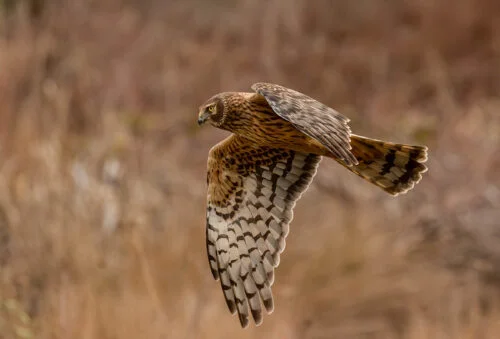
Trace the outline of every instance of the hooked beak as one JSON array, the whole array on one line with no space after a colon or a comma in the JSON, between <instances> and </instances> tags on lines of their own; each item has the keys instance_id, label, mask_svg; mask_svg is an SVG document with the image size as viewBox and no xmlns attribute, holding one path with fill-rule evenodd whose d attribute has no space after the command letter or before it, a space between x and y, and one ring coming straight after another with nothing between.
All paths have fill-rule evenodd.
<instances>
[{"instance_id":1,"label":"hooked beak","mask_svg":"<svg viewBox=\"0 0 500 339\"><path fill-rule=\"evenodd\" d=\"M199 114L198 119L197 121L199 126L203 125L208 119L209 117L209 113L205 111Z\"/></svg>"}]
</instances>

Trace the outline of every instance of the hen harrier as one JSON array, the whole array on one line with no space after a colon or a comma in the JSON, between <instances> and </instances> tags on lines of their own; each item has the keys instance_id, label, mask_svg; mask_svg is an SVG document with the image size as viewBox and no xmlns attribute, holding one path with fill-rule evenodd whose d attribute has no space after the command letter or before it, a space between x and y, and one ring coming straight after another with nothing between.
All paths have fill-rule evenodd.
<instances>
[{"instance_id":1,"label":"hen harrier","mask_svg":"<svg viewBox=\"0 0 500 339\"><path fill-rule=\"evenodd\" d=\"M237 311L242 328L249 325L249 309L256 324L262 324L262 304L269 314L273 309L273 299L271 289L274 279L274 268L279 265L280 253L284 250L286 238L296 202L312 181L322 156L333 159L354 173L393 195L405 193L421 180L422 174L426 171L427 147L391 143L351 134L348 124L349 119L331 108L299 92L275 84L257 83L251 87L257 93L228 92L216 94L200 107L198 125L208 122L215 127L234 133L209 150L207 182L208 183L206 241L209 264L214 278L220 282L227 305L232 315Z\"/></svg>"}]
</instances>

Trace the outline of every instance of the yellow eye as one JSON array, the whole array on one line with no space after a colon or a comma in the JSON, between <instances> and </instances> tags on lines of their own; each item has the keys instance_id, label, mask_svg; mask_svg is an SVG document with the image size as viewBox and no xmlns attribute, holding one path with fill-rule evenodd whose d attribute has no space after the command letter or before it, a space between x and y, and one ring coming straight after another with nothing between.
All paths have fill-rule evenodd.
<instances>
[{"instance_id":1,"label":"yellow eye","mask_svg":"<svg viewBox=\"0 0 500 339\"><path fill-rule=\"evenodd\" d=\"M212 113L215 111L215 105L210 106L208 107L208 111Z\"/></svg>"}]
</instances>

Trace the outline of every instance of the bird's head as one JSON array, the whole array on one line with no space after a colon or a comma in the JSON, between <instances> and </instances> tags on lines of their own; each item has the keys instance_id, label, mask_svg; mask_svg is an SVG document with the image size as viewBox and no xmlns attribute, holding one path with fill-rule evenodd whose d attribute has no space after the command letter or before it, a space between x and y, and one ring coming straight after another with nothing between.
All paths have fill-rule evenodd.
<instances>
[{"instance_id":1,"label":"bird's head","mask_svg":"<svg viewBox=\"0 0 500 339\"><path fill-rule=\"evenodd\" d=\"M227 115L227 110L226 97L225 92L214 96L206 101L204 104L199 107L198 121L198 125L202 125L208 122L213 126L220 128L223 124Z\"/></svg>"}]
</instances>

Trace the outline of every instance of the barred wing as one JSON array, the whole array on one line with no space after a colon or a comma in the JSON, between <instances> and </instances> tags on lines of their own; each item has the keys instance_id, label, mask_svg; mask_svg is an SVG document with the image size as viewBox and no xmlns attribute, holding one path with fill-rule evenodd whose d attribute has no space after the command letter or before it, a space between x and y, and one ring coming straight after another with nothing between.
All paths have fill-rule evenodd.
<instances>
[{"instance_id":1,"label":"barred wing","mask_svg":"<svg viewBox=\"0 0 500 339\"><path fill-rule=\"evenodd\" d=\"M256 324L262 324L262 303L269 314L273 309L273 298L271 288L274 278L274 268L279 265L280 253L285 249L285 241L293 215L293 209L296 202L309 185L316 172L321 157L313 154L300 153L282 149L258 146L239 136L232 135L211 149L209 154L208 172L207 225L206 233L207 249L210 268L215 279L219 280L229 309L233 315L237 311L242 328L247 326L250 311Z\"/></svg>"},{"instance_id":2,"label":"barred wing","mask_svg":"<svg viewBox=\"0 0 500 339\"><path fill-rule=\"evenodd\" d=\"M282 118L292 123L298 130L322 143L334 155L340 160L343 160L347 166L355 165L359 163L351 152L350 137L350 129L348 125L349 119L333 109L306 95L296 91L279 85L266 83L256 83L250 87L254 91L263 96L276 114Z\"/></svg>"}]
</instances>

